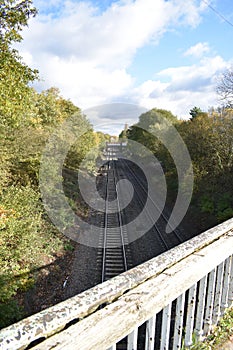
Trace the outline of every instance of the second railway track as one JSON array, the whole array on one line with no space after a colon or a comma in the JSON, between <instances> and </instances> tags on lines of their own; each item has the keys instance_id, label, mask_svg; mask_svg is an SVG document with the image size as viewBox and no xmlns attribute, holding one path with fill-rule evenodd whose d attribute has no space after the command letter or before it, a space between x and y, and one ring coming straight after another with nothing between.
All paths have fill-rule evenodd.
<instances>
[{"instance_id":1,"label":"second railway track","mask_svg":"<svg viewBox=\"0 0 233 350\"><path fill-rule=\"evenodd\" d=\"M162 230L161 230L158 223L153 221L155 220L151 216L151 214L147 213L148 216L151 221L154 222L153 228L156 230L158 235L160 239L160 241L164 248L167 250L171 248L170 244L171 242L172 246L182 243L185 239L182 234L178 228L173 229L171 234L168 234L164 233L166 229ZM143 181L138 176L131 168L126 160L122 159L119 159L119 162L122 162L127 171L130 175L131 179L135 182L137 189L138 197L138 201L142 207L143 205L141 197L145 196L147 197L148 196L152 206L156 209L154 210L160 210L158 205L150 196ZM160 211L161 218L165 224L172 228L170 224L169 223L169 217L164 211ZM169 236L169 240L165 238Z\"/></svg>"}]
</instances>

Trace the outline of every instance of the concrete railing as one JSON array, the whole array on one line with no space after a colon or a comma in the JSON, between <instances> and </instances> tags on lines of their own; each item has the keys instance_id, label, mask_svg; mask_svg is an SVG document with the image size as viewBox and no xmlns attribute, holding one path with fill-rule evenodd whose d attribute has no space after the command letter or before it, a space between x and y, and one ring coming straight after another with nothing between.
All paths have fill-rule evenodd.
<instances>
[{"instance_id":1,"label":"concrete railing","mask_svg":"<svg viewBox=\"0 0 233 350\"><path fill-rule=\"evenodd\" d=\"M216 325L226 308L233 305L233 218L220 225L209 230L145 263L76 296L10 326L0 331L0 349L24 349L30 344L33 349L76 349L80 350L123 349L131 350L142 349L179 349L183 346L191 347L193 339L200 340L211 332L212 328Z\"/></svg>"}]
</instances>

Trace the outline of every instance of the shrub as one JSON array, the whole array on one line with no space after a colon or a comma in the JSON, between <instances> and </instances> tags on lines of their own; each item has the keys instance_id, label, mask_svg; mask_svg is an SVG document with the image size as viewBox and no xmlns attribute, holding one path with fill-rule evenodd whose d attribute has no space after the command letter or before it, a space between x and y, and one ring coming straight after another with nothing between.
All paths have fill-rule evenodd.
<instances>
[{"instance_id":1,"label":"shrub","mask_svg":"<svg viewBox=\"0 0 233 350\"><path fill-rule=\"evenodd\" d=\"M0 199L0 269L2 273L0 279L0 302L5 302L15 295L18 290L25 290L32 286L34 281L31 269L40 266L43 260L43 254L47 254L53 250L53 246L56 245L55 249L62 246L60 239L49 233L49 225L42 216L42 208L39 199L39 194L29 186L23 187L12 186L6 190Z\"/></svg>"}]
</instances>

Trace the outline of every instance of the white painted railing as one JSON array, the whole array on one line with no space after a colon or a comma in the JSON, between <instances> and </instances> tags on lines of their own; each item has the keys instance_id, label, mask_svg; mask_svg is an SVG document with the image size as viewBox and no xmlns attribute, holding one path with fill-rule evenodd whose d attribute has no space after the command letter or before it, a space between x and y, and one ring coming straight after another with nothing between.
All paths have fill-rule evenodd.
<instances>
[{"instance_id":1,"label":"white painted railing","mask_svg":"<svg viewBox=\"0 0 233 350\"><path fill-rule=\"evenodd\" d=\"M191 347L193 339L200 340L211 332L212 328L216 325L226 308L232 306L233 300L233 219L221 224L155 258L106 282L4 329L0 333L0 349L24 349L33 342L32 349L76 349L80 350L123 349L131 350L179 349L183 346Z\"/></svg>"}]
</instances>

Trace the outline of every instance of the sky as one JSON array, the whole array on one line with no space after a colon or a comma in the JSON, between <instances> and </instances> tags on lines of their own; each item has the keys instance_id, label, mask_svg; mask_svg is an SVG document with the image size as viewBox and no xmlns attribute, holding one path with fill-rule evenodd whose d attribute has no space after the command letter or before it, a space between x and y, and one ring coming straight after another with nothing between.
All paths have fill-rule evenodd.
<instances>
[{"instance_id":1,"label":"sky","mask_svg":"<svg viewBox=\"0 0 233 350\"><path fill-rule=\"evenodd\" d=\"M58 87L63 97L69 99L84 111L94 125L95 129L117 134L123 128L125 123L131 124L136 123L140 114L144 111L153 108L161 108L169 110L180 119L188 119L190 109L197 106L206 111L212 106L220 105L216 91L216 86L222 72L233 64L233 4L232 0L91 0L34 0L34 4L39 12L37 16L29 21L29 26L23 30L23 40L17 47L25 62L31 67L39 69L41 79L33 86L39 91L47 89L53 86Z\"/></svg>"}]
</instances>

